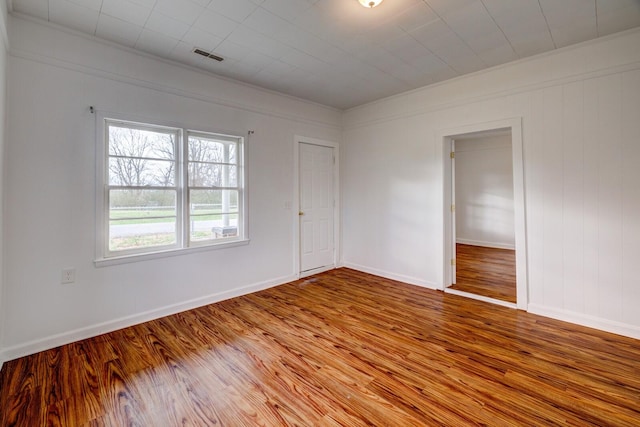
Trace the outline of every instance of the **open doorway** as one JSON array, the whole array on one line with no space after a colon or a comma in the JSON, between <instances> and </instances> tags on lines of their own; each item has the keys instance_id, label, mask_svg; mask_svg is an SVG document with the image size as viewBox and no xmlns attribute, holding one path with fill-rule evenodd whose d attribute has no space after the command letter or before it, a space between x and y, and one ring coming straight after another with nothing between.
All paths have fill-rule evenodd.
<instances>
[{"instance_id":1,"label":"open doorway","mask_svg":"<svg viewBox=\"0 0 640 427\"><path fill-rule=\"evenodd\" d=\"M522 156L522 140L520 119L508 119L500 121L466 126L441 132L439 136L443 145L443 215L444 229L443 290L449 292L514 308L527 309L527 288L524 189L524 176Z\"/></svg>"},{"instance_id":2,"label":"open doorway","mask_svg":"<svg viewBox=\"0 0 640 427\"><path fill-rule=\"evenodd\" d=\"M512 144L511 128L506 128L460 135L451 141L454 154L452 158L452 201L453 205L452 244L455 244L455 272L450 290L463 292L516 304L515 243Z\"/></svg>"}]
</instances>

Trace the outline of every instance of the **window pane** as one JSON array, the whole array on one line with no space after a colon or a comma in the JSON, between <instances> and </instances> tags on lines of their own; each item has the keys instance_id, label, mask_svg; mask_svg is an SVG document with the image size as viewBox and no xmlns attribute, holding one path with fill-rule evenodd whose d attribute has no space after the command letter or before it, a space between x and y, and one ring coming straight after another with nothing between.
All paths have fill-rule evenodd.
<instances>
[{"instance_id":1,"label":"window pane","mask_svg":"<svg viewBox=\"0 0 640 427\"><path fill-rule=\"evenodd\" d=\"M221 140L217 140L216 138L207 138L201 135L189 135L188 141L189 145L189 161L193 161L219 163L230 163L237 164L236 145L238 143Z\"/></svg>"},{"instance_id":2,"label":"window pane","mask_svg":"<svg viewBox=\"0 0 640 427\"><path fill-rule=\"evenodd\" d=\"M158 131L144 130L109 124L109 156L144 157L162 159L175 159L175 148L176 132L167 133Z\"/></svg>"},{"instance_id":3,"label":"window pane","mask_svg":"<svg viewBox=\"0 0 640 427\"><path fill-rule=\"evenodd\" d=\"M238 144L234 143L229 145L229 159L228 163L237 164L238 164L237 157L237 148Z\"/></svg>"},{"instance_id":4,"label":"window pane","mask_svg":"<svg viewBox=\"0 0 640 427\"><path fill-rule=\"evenodd\" d=\"M190 190L190 213L194 215L200 215L205 214L214 216L223 213L238 213L238 190Z\"/></svg>"},{"instance_id":5,"label":"window pane","mask_svg":"<svg viewBox=\"0 0 640 427\"><path fill-rule=\"evenodd\" d=\"M238 236L238 214L219 214L215 215L192 215L190 218L190 241L199 241L216 239L234 237Z\"/></svg>"},{"instance_id":6,"label":"window pane","mask_svg":"<svg viewBox=\"0 0 640 427\"><path fill-rule=\"evenodd\" d=\"M176 244L177 240L176 225L176 190L110 190L109 195L110 199L109 220L109 251L115 251Z\"/></svg>"},{"instance_id":7,"label":"window pane","mask_svg":"<svg viewBox=\"0 0 640 427\"><path fill-rule=\"evenodd\" d=\"M175 186L175 162L164 160L153 160L134 158L111 157L109 160L109 185L128 186Z\"/></svg>"},{"instance_id":8,"label":"window pane","mask_svg":"<svg viewBox=\"0 0 640 427\"><path fill-rule=\"evenodd\" d=\"M237 166L213 164L209 163L189 163L189 185L193 187L237 187L238 183L237 174Z\"/></svg>"},{"instance_id":9,"label":"window pane","mask_svg":"<svg viewBox=\"0 0 640 427\"><path fill-rule=\"evenodd\" d=\"M132 216L136 218L162 216L176 216L176 191L171 189L165 190L129 189L109 190L110 219L122 219L124 216L128 218Z\"/></svg>"},{"instance_id":10,"label":"window pane","mask_svg":"<svg viewBox=\"0 0 640 427\"><path fill-rule=\"evenodd\" d=\"M221 238L233 237L237 236L238 230L238 190L190 190L190 241L198 241Z\"/></svg>"}]
</instances>

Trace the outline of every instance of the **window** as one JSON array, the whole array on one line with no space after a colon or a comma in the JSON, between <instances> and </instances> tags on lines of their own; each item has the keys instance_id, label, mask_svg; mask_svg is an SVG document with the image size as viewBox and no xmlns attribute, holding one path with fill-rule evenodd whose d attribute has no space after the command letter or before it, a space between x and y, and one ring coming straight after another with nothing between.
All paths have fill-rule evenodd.
<instances>
[{"instance_id":1,"label":"window","mask_svg":"<svg viewBox=\"0 0 640 427\"><path fill-rule=\"evenodd\" d=\"M237 138L194 132L188 132L188 190L190 225L190 234L189 238L191 242L199 242L214 239L233 237L238 235L238 225L240 202L240 192L238 172L238 145Z\"/></svg>"},{"instance_id":2,"label":"window","mask_svg":"<svg viewBox=\"0 0 640 427\"><path fill-rule=\"evenodd\" d=\"M104 144L101 177L103 193L98 222L99 257L105 259L155 253L245 241L244 152L244 141L242 137L112 119L104 117Z\"/></svg>"}]
</instances>

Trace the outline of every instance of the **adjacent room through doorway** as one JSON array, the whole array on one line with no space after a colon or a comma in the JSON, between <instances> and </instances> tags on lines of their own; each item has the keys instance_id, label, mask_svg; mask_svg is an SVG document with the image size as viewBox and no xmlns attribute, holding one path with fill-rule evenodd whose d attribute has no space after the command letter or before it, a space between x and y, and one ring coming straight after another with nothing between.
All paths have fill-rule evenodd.
<instances>
[{"instance_id":1,"label":"adjacent room through doorway","mask_svg":"<svg viewBox=\"0 0 640 427\"><path fill-rule=\"evenodd\" d=\"M456 283L450 288L456 290L516 304L515 249L503 249L457 243L456 248Z\"/></svg>"}]
</instances>

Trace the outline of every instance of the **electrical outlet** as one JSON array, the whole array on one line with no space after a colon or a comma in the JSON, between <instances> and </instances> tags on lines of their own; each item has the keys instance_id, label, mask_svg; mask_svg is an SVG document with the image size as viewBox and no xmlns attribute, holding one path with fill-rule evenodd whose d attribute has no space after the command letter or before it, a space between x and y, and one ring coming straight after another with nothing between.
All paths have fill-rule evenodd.
<instances>
[{"instance_id":1,"label":"electrical outlet","mask_svg":"<svg viewBox=\"0 0 640 427\"><path fill-rule=\"evenodd\" d=\"M66 284L75 282L75 276L76 270L73 268L69 268L67 269L63 269L62 272L61 282L62 284Z\"/></svg>"}]
</instances>

